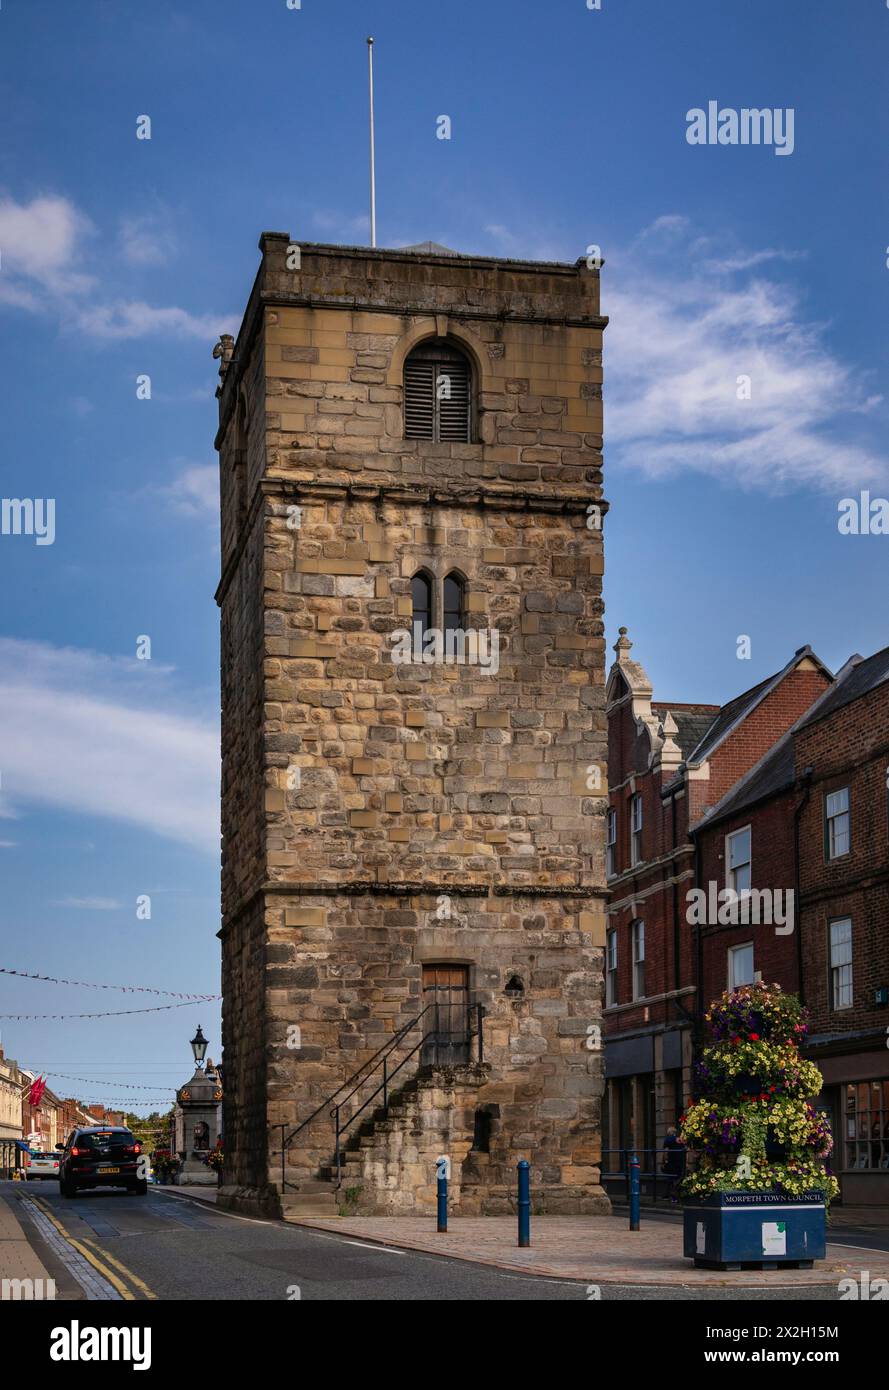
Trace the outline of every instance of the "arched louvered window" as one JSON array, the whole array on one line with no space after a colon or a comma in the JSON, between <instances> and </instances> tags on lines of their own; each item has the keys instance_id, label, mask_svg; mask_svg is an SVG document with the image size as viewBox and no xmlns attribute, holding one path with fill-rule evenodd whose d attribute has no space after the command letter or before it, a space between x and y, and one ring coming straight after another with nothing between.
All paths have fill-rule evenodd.
<instances>
[{"instance_id":1,"label":"arched louvered window","mask_svg":"<svg viewBox=\"0 0 889 1390\"><path fill-rule=\"evenodd\" d=\"M405 438L429 440L435 442L469 442L471 434L471 371L469 362L463 353L444 340L434 340L420 345L409 354L404 363L404 410Z\"/></svg>"},{"instance_id":2,"label":"arched louvered window","mask_svg":"<svg viewBox=\"0 0 889 1390\"><path fill-rule=\"evenodd\" d=\"M464 630L465 592L465 586L464 581L458 573L451 573L444 579L443 594L443 605L444 627L445 632Z\"/></svg>"},{"instance_id":3,"label":"arched louvered window","mask_svg":"<svg viewBox=\"0 0 889 1390\"><path fill-rule=\"evenodd\" d=\"M422 633L428 631L432 626L432 585L429 576L420 571L413 576L411 583L412 613L412 624L420 623Z\"/></svg>"}]
</instances>

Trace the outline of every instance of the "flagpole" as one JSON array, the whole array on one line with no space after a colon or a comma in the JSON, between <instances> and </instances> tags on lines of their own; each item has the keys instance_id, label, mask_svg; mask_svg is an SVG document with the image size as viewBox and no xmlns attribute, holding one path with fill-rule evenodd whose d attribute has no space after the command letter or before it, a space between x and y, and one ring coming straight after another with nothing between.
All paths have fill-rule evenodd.
<instances>
[{"instance_id":1,"label":"flagpole","mask_svg":"<svg viewBox=\"0 0 889 1390\"><path fill-rule=\"evenodd\" d=\"M371 247L376 248L376 215L375 192L375 161L374 138L374 99L373 76L373 37L367 37L369 69L369 103L370 125L370 212L371 234Z\"/></svg>"}]
</instances>

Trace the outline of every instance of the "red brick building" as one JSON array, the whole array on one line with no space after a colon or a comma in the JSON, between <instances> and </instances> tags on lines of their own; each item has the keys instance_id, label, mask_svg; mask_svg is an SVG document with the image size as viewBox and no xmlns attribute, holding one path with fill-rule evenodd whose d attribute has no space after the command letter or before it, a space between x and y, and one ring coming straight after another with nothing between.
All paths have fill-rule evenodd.
<instances>
[{"instance_id":1,"label":"red brick building","mask_svg":"<svg viewBox=\"0 0 889 1390\"><path fill-rule=\"evenodd\" d=\"M602 1147L657 1149L687 1098L697 1022L707 1004L723 990L761 978L800 994L812 1017L807 1051L826 1081L819 1103L830 1113L836 1142L833 1164L846 1203L889 1202L889 656L889 648L867 659L853 656L834 679L809 647L800 648L783 670L722 708L654 703L646 672L628 657L630 645L622 629L608 686L609 746L609 906L605 1027L606 1091Z\"/></svg>"},{"instance_id":2,"label":"red brick building","mask_svg":"<svg viewBox=\"0 0 889 1390\"><path fill-rule=\"evenodd\" d=\"M724 799L828 687L833 676L808 646L799 649L783 669L722 707L658 702L643 667L628 656L632 645L622 628L607 686L609 741L608 883L610 891L606 940L606 1004L604 1014L606 1085L603 1112L603 1149L612 1151L604 1169L620 1167L619 1150L631 1147L650 1151L660 1149L667 1127L675 1123L689 1093L695 1028L702 1001L702 935L688 923L688 893L704 880L692 829ZM719 862L720 847L714 844L706 871L722 887L727 867ZM714 985L721 972L711 968ZM720 978L715 994L727 987ZM736 879L742 864L731 866Z\"/></svg>"},{"instance_id":3,"label":"red brick building","mask_svg":"<svg viewBox=\"0 0 889 1390\"><path fill-rule=\"evenodd\" d=\"M788 991L800 992L800 932L796 929L797 903L795 839L798 801L792 732L786 732L771 749L691 831L697 850L697 885L709 901L703 921L695 913L689 925L695 936L699 986L698 1009L702 1011L724 990L753 982L756 977L778 982ZM762 901L757 907L740 902L733 913L726 902L721 911L713 911L714 892L731 888L740 894L757 892Z\"/></svg>"},{"instance_id":4,"label":"red brick building","mask_svg":"<svg viewBox=\"0 0 889 1390\"><path fill-rule=\"evenodd\" d=\"M844 1202L889 1204L889 699L889 647L866 659L851 657L827 695L816 704L794 733L796 778L800 788L799 861L800 936L803 961L803 998L811 1013L808 1053L825 1076L824 1104L832 1113L836 1147L832 1163L840 1182Z\"/></svg>"},{"instance_id":5,"label":"red brick building","mask_svg":"<svg viewBox=\"0 0 889 1390\"><path fill-rule=\"evenodd\" d=\"M87 1105L87 1110L94 1123L114 1127L126 1126L126 1113L122 1111L111 1110L98 1103Z\"/></svg>"}]
</instances>

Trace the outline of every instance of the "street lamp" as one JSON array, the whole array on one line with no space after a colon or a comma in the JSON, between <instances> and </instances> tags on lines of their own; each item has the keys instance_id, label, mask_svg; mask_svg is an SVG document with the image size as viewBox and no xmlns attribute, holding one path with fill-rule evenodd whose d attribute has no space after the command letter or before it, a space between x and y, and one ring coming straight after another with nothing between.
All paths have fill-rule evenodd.
<instances>
[{"instance_id":1,"label":"street lamp","mask_svg":"<svg viewBox=\"0 0 889 1390\"><path fill-rule=\"evenodd\" d=\"M200 1069L203 1064L208 1045L208 1041L202 1034L201 1026L199 1024L195 1036L190 1043L194 1056L196 1066Z\"/></svg>"}]
</instances>

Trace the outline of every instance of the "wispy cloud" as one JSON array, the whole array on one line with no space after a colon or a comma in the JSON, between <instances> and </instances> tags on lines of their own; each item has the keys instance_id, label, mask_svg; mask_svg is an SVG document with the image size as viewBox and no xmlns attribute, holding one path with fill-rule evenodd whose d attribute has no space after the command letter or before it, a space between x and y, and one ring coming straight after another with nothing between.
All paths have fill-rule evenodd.
<instances>
[{"instance_id":1,"label":"wispy cloud","mask_svg":"<svg viewBox=\"0 0 889 1390\"><path fill-rule=\"evenodd\" d=\"M167 500L173 509L183 515L191 517L217 518L219 511L219 469L217 464L187 466L169 486L158 489L160 495Z\"/></svg>"},{"instance_id":2,"label":"wispy cloud","mask_svg":"<svg viewBox=\"0 0 889 1390\"><path fill-rule=\"evenodd\" d=\"M828 347L826 327L808 320L800 293L791 285L752 271L768 261L795 259L794 252L729 250L714 259L710 238L693 239L687 220L674 215L659 220L637 238L626 254L613 253L603 289L603 309L611 316L607 336L607 432L621 463L654 476L700 471L741 486L771 489L802 485L833 488L885 480L889 474L886 454L852 420L875 410L883 398L872 391L861 373Z\"/></svg>"},{"instance_id":3,"label":"wispy cloud","mask_svg":"<svg viewBox=\"0 0 889 1390\"><path fill-rule=\"evenodd\" d=\"M51 906L75 909L85 909L95 911L112 911L119 910L124 906L119 900L101 897L71 897L51 901Z\"/></svg>"},{"instance_id":4,"label":"wispy cloud","mask_svg":"<svg viewBox=\"0 0 889 1390\"><path fill-rule=\"evenodd\" d=\"M3 260L3 275L0 281L0 298L23 307L37 307L41 292L53 295L72 295L84 293L94 286L95 280L77 268L83 253L83 245L95 232L88 219L66 199L58 196L35 197L29 204L19 204L10 198L0 199L0 250Z\"/></svg>"},{"instance_id":5,"label":"wispy cloud","mask_svg":"<svg viewBox=\"0 0 889 1390\"><path fill-rule=\"evenodd\" d=\"M370 220L368 215L350 216L334 210L320 209L312 213L311 222L313 228L327 236L332 236L335 240L362 244L369 238Z\"/></svg>"},{"instance_id":6,"label":"wispy cloud","mask_svg":"<svg viewBox=\"0 0 889 1390\"><path fill-rule=\"evenodd\" d=\"M156 211L138 216L124 216L121 220L119 235L121 255L128 264L141 267L166 265L174 256L179 248L170 214L166 208L160 206Z\"/></svg>"},{"instance_id":7,"label":"wispy cloud","mask_svg":"<svg viewBox=\"0 0 889 1390\"><path fill-rule=\"evenodd\" d=\"M751 252L742 252L719 259L708 260L704 264L704 268L715 273L729 273L751 269L771 261L791 262L805 259L807 253L803 251L788 251L769 248Z\"/></svg>"},{"instance_id":8,"label":"wispy cloud","mask_svg":"<svg viewBox=\"0 0 889 1390\"><path fill-rule=\"evenodd\" d=\"M196 315L177 307L155 307L140 301L118 301L77 309L76 320L78 327L92 337L108 341L142 338L159 334L185 338L195 338L211 343L223 331L230 331L238 326L230 319Z\"/></svg>"},{"instance_id":9,"label":"wispy cloud","mask_svg":"<svg viewBox=\"0 0 889 1390\"><path fill-rule=\"evenodd\" d=\"M3 259L3 273L0 277L0 305L36 313L55 314L64 327L101 341L118 341L159 335L212 341L220 332L233 330L233 316L196 314L180 306L155 306L138 299L108 293L105 280L84 271L90 249L99 237L91 221L69 199L56 195L44 195L22 204L10 198L0 199L0 253ZM123 219L120 236L122 257L132 266L160 265L171 253L173 234L158 215Z\"/></svg>"},{"instance_id":10,"label":"wispy cloud","mask_svg":"<svg viewBox=\"0 0 889 1390\"><path fill-rule=\"evenodd\" d=\"M483 231L491 244L487 254L499 255L513 259L527 259L547 261L575 260L586 248L577 248L573 255L567 255L564 247L555 241L548 241L526 229L520 228L517 232L500 223L489 223L484 226Z\"/></svg>"},{"instance_id":11,"label":"wispy cloud","mask_svg":"<svg viewBox=\"0 0 889 1390\"><path fill-rule=\"evenodd\" d=\"M3 786L8 811L24 815L32 807L47 806L125 823L207 852L218 852L218 731L211 716L202 721L192 713L185 693L178 690L172 670L159 664L106 656L93 651L0 637L0 726L4 731Z\"/></svg>"}]
</instances>

